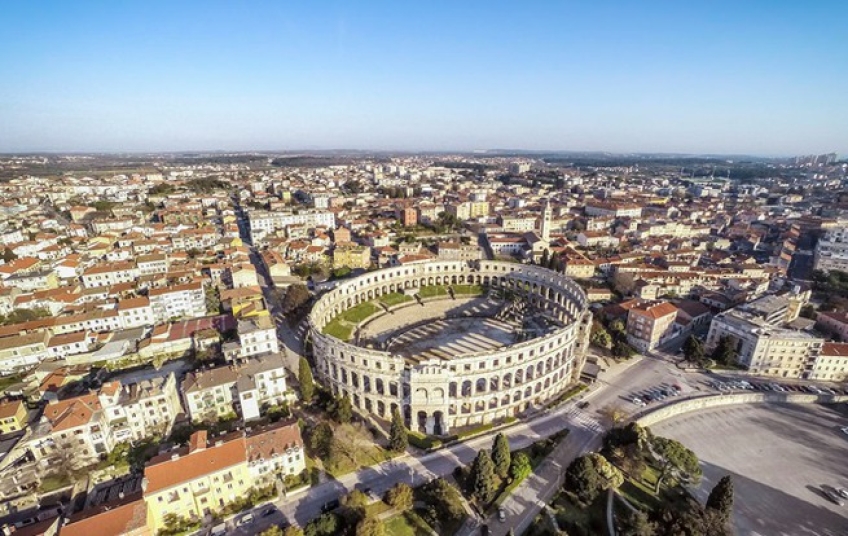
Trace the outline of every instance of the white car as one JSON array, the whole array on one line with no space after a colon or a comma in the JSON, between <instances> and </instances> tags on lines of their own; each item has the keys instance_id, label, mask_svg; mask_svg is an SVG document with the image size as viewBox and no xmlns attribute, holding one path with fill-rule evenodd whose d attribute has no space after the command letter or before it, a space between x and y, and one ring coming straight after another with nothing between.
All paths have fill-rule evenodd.
<instances>
[{"instance_id":1,"label":"white car","mask_svg":"<svg viewBox=\"0 0 848 536\"><path fill-rule=\"evenodd\" d=\"M846 499L848 499L848 490L844 489L846 488L836 488L836 493L840 495L842 497Z\"/></svg>"},{"instance_id":2,"label":"white car","mask_svg":"<svg viewBox=\"0 0 848 536\"><path fill-rule=\"evenodd\" d=\"M643 407L646 405L644 401L640 398L639 397L635 397L631 400L633 404L639 407Z\"/></svg>"},{"instance_id":3,"label":"white car","mask_svg":"<svg viewBox=\"0 0 848 536\"><path fill-rule=\"evenodd\" d=\"M844 434L848 435L848 426L844 427L842 427L841 430Z\"/></svg>"}]
</instances>

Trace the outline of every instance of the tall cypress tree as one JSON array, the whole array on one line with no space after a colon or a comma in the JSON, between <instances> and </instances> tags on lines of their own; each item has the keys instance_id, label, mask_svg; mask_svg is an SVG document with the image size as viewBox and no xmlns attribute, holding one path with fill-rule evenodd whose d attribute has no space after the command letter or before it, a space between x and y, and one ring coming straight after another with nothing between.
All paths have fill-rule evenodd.
<instances>
[{"instance_id":1,"label":"tall cypress tree","mask_svg":"<svg viewBox=\"0 0 848 536\"><path fill-rule=\"evenodd\" d=\"M711 490L706 503L706 508L716 510L725 524L729 522L732 514L734 495L733 483L731 475L726 475L719 480L715 487Z\"/></svg>"},{"instance_id":2,"label":"tall cypress tree","mask_svg":"<svg viewBox=\"0 0 848 536\"><path fill-rule=\"evenodd\" d=\"M496 473L502 479L508 477L511 460L511 456L509 444L507 439L503 433L499 433L495 436L492 452L492 460L494 464Z\"/></svg>"},{"instance_id":3,"label":"tall cypress tree","mask_svg":"<svg viewBox=\"0 0 848 536\"><path fill-rule=\"evenodd\" d=\"M298 377L302 399L305 404L309 404L314 396L314 382L311 368L305 357L301 357L299 361L299 366Z\"/></svg>"},{"instance_id":4,"label":"tall cypress tree","mask_svg":"<svg viewBox=\"0 0 848 536\"><path fill-rule=\"evenodd\" d=\"M486 505L493 499L497 486L495 468L488 450L480 450L472 465L471 469L472 495L481 505Z\"/></svg>"},{"instance_id":5,"label":"tall cypress tree","mask_svg":"<svg viewBox=\"0 0 848 536\"><path fill-rule=\"evenodd\" d=\"M391 450L397 452L403 452L408 447L408 432L405 426L402 418L399 409L395 408L393 412L391 427L390 432L389 445Z\"/></svg>"}]
</instances>

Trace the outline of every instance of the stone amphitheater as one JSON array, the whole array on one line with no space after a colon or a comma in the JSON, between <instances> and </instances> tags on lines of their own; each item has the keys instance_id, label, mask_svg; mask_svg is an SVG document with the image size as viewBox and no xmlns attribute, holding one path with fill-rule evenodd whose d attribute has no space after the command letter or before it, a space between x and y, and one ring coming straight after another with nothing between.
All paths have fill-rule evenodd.
<instances>
[{"instance_id":1,"label":"stone amphitheater","mask_svg":"<svg viewBox=\"0 0 848 536\"><path fill-rule=\"evenodd\" d=\"M496 422L522 413L558 397L578 378L584 362L591 324L586 295L575 282L561 274L536 266L494 261L455 261L422 263L378 270L344 282L319 298L309 316L309 331L316 368L323 382L337 395L348 395L357 409L382 419L389 419L395 408L399 408L411 430L434 435L445 435L458 428Z\"/></svg>"}]
</instances>

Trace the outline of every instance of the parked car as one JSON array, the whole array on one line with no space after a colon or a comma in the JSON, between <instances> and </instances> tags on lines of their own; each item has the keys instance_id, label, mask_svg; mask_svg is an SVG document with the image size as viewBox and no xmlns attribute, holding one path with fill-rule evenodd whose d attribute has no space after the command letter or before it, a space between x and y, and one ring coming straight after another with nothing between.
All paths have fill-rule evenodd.
<instances>
[{"instance_id":1,"label":"parked car","mask_svg":"<svg viewBox=\"0 0 848 536\"><path fill-rule=\"evenodd\" d=\"M646 394L642 396L642 400L647 404L650 404L654 400L653 396L649 394Z\"/></svg>"},{"instance_id":2,"label":"parked car","mask_svg":"<svg viewBox=\"0 0 848 536\"><path fill-rule=\"evenodd\" d=\"M646 405L645 401L644 401L638 397L633 397L632 402L633 404L639 407L643 407Z\"/></svg>"},{"instance_id":3,"label":"parked car","mask_svg":"<svg viewBox=\"0 0 848 536\"><path fill-rule=\"evenodd\" d=\"M243 526L251 524L254 520L254 516L252 513L248 513L240 518L238 522L238 526Z\"/></svg>"},{"instance_id":4,"label":"parked car","mask_svg":"<svg viewBox=\"0 0 848 536\"><path fill-rule=\"evenodd\" d=\"M825 495L834 503L840 506L844 506L844 501L842 497L834 491L828 489L824 491Z\"/></svg>"},{"instance_id":5,"label":"parked car","mask_svg":"<svg viewBox=\"0 0 848 536\"><path fill-rule=\"evenodd\" d=\"M848 491L844 488L841 487L836 489L837 494L846 499L848 499Z\"/></svg>"},{"instance_id":6,"label":"parked car","mask_svg":"<svg viewBox=\"0 0 848 536\"><path fill-rule=\"evenodd\" d=\"M844 427L842 427L841 430L844 434L848 435L848 426Z\"/></svg>"},{"instance_id":7,"label":"parked car","mask_svg":"<svg viewBox=\"0 0 848 536\"><path fill-rule=\"evenodd\" d=\"M267 517L274 514L276 510L275 507L269 505L265 507L261 510L260 517Z\"/></svg>"},{"instance_id":8,"label":"parked car","mask_svg":"<svg viewBox=\"0 0 848 536\"><path fill-rule=\"evenodd\" d=\"M498 510L498 518L500 522L505 522L506 518L506 514L504 510L502 508Z\"/></svg>"}]
</instances>

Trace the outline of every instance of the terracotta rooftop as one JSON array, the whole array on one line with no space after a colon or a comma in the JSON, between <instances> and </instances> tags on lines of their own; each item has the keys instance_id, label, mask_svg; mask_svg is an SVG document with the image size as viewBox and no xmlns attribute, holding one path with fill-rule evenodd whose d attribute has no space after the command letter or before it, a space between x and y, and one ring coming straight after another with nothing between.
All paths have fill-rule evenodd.
<instances>
[{"instance_id":1,"label":"terracotta rooftop","mask_svg":"<svg viewBox=\"0 0 848 536\"><path fill-rule=\"evenodd\" d=\"M189 452L187 447L172 453L166 453L151 460L145 469L144 475L147 480L146 494L151 494L192 481L209 474L246 462L246 454L245 441L243 437L223 441L220 445L208 445L205 449Z\"/></svg>"}]
</instances>

